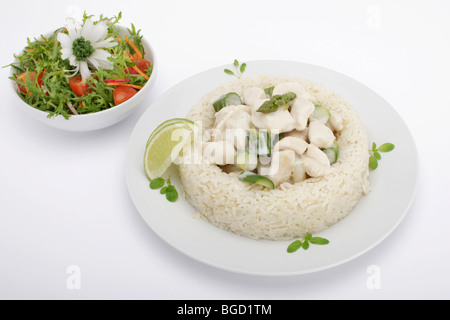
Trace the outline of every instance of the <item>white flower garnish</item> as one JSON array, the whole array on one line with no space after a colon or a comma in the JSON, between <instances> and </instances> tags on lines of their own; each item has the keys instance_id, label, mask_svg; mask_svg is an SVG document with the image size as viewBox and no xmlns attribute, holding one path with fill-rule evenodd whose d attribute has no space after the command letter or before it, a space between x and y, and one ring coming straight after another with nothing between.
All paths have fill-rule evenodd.
<instances>
[{"instance_id":1,"label":"white flower garnish","mask_svg":"<svg viewBox=\"0 0 450 320\"><path fill-rule=\"evenodd\" d=\"M96 69L100 67L104 69L113 69L113 63L107 59L112 55L102 48L112 47L118 44L111 38L106 38L108 29L106 23L100 21L96 25L90 17L85 21L84 25L68 20L66 26L68 34L60 32L57 36L57 40L61 43L62 49L61 48L62 59L68 59L70 64L77 68L70 71L74 77L79 71L84 82L91 76L90 67Z\"/></svg>"}]
</instances>

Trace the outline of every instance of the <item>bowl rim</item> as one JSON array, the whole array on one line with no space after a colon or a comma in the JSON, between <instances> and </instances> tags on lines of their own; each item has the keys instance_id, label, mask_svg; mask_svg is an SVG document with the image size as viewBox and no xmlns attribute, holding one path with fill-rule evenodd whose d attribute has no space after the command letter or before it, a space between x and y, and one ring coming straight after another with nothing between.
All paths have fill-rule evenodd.
<instances>
[{"instance_id":1,"label":"bowl rim","mask_svg":"<svg viewBox=\"0 0 450 320\"><path fill-rule=\"evenodd\" d=\"M56 120L60 118L66 121L72 120L77 121L83 119L99 117L112 113L118 112L118 110L121 110L130 105L138 99L147 91L151 89L155 80L157 64L156 63L157 60L154 48L146 38L142 35L141 41L146 50L145 56L150 55L153 66L152 72L149 78L141 89L132 97L126 101L120 104L107 109L95 112L75 115L73 114L67 119L61 116L57 116L49 118L48 116L48 112L35 108L24 101L18 94L16 83L10 79L11 83L11 87L14 93L22 104L28 107L34 114L44 115L47 120ZM56 32L61 28L57 28L52 31L47 31L49 32L38 34L40 35L32 39L37 39L42 36L46 37ZM9 73L10 77L16 75L14 67L10 66ZM128 32L128 28L119 24L118 26L121 31ZM18 55L22 53L24 49L21 49L19 53ZM15 57L13 63L17 61Z\"/></svg>"}]
</instances>

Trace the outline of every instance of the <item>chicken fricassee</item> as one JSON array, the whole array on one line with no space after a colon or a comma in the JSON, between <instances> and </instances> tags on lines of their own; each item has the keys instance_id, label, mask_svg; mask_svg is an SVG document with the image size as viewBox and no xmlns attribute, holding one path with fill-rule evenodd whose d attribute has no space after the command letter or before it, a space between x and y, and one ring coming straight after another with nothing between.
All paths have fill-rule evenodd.
<instances>
[{"instance_id":1,"label":"chicken fricassee","mask_svg":"<svg viewBox=\"0 0 450 320\"><path fill-rule=\"evenodd\" d=\"M337 137L343 128L343 121L340 114L321 105L312 103L312 96L297 82L285 82L269 88L250 87L244 90L241 97L235 93L231 92L219 98L213 105L216 112L214 125L203 144L203 157L207 162L220 166L224 172L238 175L240 180L260 184L270 188L274 188L285 182L296 183L312 177L323 177L330 171L331 165L337 161L338 153Z\"/></svg>"}]
</instances>

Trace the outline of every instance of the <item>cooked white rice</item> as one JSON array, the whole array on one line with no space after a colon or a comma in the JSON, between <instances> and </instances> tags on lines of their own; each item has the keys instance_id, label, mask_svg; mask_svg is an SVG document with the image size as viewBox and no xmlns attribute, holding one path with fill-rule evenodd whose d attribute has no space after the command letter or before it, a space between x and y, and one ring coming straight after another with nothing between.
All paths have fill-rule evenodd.
<instances>
[{"instance_id":1,"label":"cooked white rice","mask_svg":"<svg viewBox=\"0 0 450 320\"><path fill-rule=\"evenodd\" d=\"M266 88L280 83L294 81L301 83L312 96L312 101L340 113L344 120L344 128L338 137L339 151L338 161L331 166L332 172L321 178L312 178L293 184L287 182L272 190L238 180L236 176L225 173L217 165L199 164L179 164L179 171L187 201L210 223L220 228L244 236L256 239L287 240L302 237L308 233L317 233L331 226L349 214L363 196L369 192L368 145L367 136L364 126L355 110L339 95L319 84L304 80L285 76L259 76L243 78L221 86L204 96L190 111L186 117L196 122L201 122L204 130L211 129L215 121L215 112L211 104L221 96L229 92L236 92L241 96L246 87L255 86ZM184 156L190 156L187 151Z\"/></svg>"}]
</instances>

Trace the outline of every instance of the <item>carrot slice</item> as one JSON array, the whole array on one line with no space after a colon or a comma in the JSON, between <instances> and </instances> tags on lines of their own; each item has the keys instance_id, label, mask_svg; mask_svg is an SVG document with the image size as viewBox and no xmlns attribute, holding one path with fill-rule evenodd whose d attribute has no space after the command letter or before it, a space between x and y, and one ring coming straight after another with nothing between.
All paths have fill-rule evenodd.
<instances>
[{"instance_id":1,"label":"carrot slice","mask_svg":"<svg viewBox=\"0 0 450 320\"><path fill-rule=\"evenodd\" d=\"M130 79L126 78L122 78L120 79L116 79L104 80L105 83L119 83L130 82Z\"/></svg>"},{"instance_id":2,"label":"carrot slice","mask_svg":"<svg viewBox=\"0 0 450 320\"><path fill-rule=\"evenodd\" d=\"M133 69L137 72L143 77L147 80L150 78L144 73L136 66L132 66Z\"/></svg>"},{"instance_id":3,"label":"carrot slice","mask_svg":"<svg viewBox=\"0 0 450 320\"><path fill-rule=\"evenodd\" d=\"M107 83L108 86L126 86L131 87L137 89L142 89L142 86L135 85L131 84L123 83Z\"/></svg>"},{"instance_id":4,"label":"carrot slice","mask_svg":"<svg viewBox=\"0 0 450 320\"><path fill-rule=\"evenodd\" d=\"M133 42L133 41L130 40L126 34L124 37L125 41L127 41L127 42L132 48L135 52L135 54L138 58L142 59L143 57L141 53Z\"/></svg>"},{"instance_id":5,"label":"carrot slice","mask_svg":"<svg viewBox=\"0 0 450 320\"><path fill-rule=\"evenodd\" d=\"M138 49L135 45L131 40L128 40L128 44L132 47L135 52L135 53L139 59L142 59L143 57L139 50Z\"/></svg>"}]
</instances>

